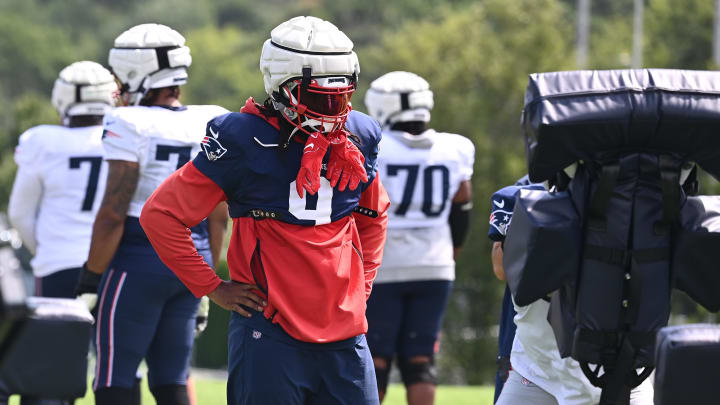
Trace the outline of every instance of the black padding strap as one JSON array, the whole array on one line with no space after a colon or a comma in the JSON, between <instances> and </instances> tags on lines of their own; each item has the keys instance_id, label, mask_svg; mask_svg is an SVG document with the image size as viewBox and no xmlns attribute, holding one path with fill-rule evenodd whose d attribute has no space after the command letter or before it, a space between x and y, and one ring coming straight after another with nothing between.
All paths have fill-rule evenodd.
<instances>
[{"instance_id":1,"label":"black padding strap","mask_svg":"<svg viewBox=\"0 0 720 405\"><path fill-rule=\"evenodd\" d=\"M665 261L669 259L669 248L650 248L644 249L628 250L591 245L587 245L584 249L584 258L586 259L599 261L618 266L624 267L629 264L632 258L636 263L641 264Z\"/></svg>"},{"instance_id":2,"label":"black padding strap","mask_svg":"<svg viewBox=\"0 0 720 405\"><path fill-rule=\"evenodd\" d=\"M607 226L606 212L608 205L613 193L620 168L620 162L616 161L602 165L602 171L594 194L590 203L588 225L590 229L597 231L605 231Z\"/></svg>"},{"instance_id":3,"label":"black padding strap","mask_svg":"<svg viewBox=\"0 0 720 405\"><path fill-rule=\"evenodd\" d=\"M158 60L158 71L164 69L171 68L169 60L168 52L175 49L179 49L179 46L167 46L165 47L161 47L155 48L157 60Z\"/></svg>"},{"instance_id":4,"label":"black padding strap","mask_svg":"<svg viewBox=\"0 0 720 405\"><path fill-rule=\"evenodd\" d=\"M630 392L635 379L630 377L634 374L634 366L635 350L628 339L623 339L617 359L614 367L606 370L605 383L602 390L600 401L600 405L629 405L630 399Z\"/></svg>"},{"instance_id":5,"label":"black padding strap","mask_svg":"<svg viewBox=\"0 0 720 405\"><path fill-rule=\"evenodd\" d=\"M301 88L303 89L307 89L310 84L311 80L312 70L310 67L303 67L302 70L302 75Z\"/></svg>"},{"instance_id":6,"label":"black padding strap","mask_svg":"<svg viewBox=\"0 0 720 405\"><path fill-rule=\"evenodd\" d=\"M624 267L629 264L630 258L629 251L622 249L610 248L593 245L587 245L583 250L583 255L585 259L599 261L617 266Z\"/></svg>"},{"instance_id":7,"label":"black padding strap","mask_svg":"<svg viewBox=\"0 0 720 405\"><path fill-rule=\"evenodd\" d=\"M408 110L410 109L409 98L409 93L400 93L401 109L402 110Z\"/></svg>"},{"instance_id":8,"label":"black padding strap","mask_svg":"<svg viewBox=\"0 0 720 405\"><path fill-rule=\"evenodd\" d=\"M655 233L659 235L667 234L676 224L679 216L680 194L680 187L679 182L680 170L678 162L668 155L659 155L659 165L661 182L663 213L662 220L654 225Z\"/></svg>"},{"instance_id":9,"label":"black padding strap","mask_svg":"<svg viewBox=\"0 0 720 405\"><path fill-rule=\"evenodd\" d=\"M82 102L81 95L82 87L84 87L84 85L80 84L76 84L75 87L75 103L79 103Z\"/></svg>"},{"instance_id":10,"label":"black padding strap","mask_svg":"<svg viewBox=\"0 0 720 405\"><path fill-rule=\"evenodd\" d=\"M594 345L606 347L613 347L617 346L618 336L618 332L598 331L592 330L580 327L577 331L577 337L578 341L586 342Z\"/></svg>"}]
</instances>

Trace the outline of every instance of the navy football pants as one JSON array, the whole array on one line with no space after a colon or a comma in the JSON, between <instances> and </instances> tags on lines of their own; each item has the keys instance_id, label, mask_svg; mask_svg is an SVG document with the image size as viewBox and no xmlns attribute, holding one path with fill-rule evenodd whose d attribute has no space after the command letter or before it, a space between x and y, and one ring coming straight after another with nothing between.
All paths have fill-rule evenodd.
<instances>
[{"instance_id":1,"label":"navy football pants","mask_svg":"<svg viewBox=\"0 0 720 405\"><path fill-rule=\"evenodd\" d=\"M75 298L74 290L78 280L82 268L72 268L58 271L43 277L35 277L35 296L58 298Z\"/></svg>"},{"instance_id":2,"label":"navy football pants","mask_svg":"<svg viewBox=\"0 0 720 405\"><path fill-rule=\"evenodd\" d=\"M497 402L505 382L508 378L510 369L510 356L516 330L516 326L514 322L514 317L516 314L511 298L511 294L509 289L506 285L503 302L501 317L499 325L497 369L496 378L496 384L494 398L494 402Z\"/></svg>"},{"instance_id":3,"label":"navy football pants","mask_svg":"<svg viewBox=\"0 0 720 405\"><path fill-rule=\"evenodd\" d=\"M97 363L93 390L108 387L132 388L136 382L136 370L144 357L148 367L148 382L150 387L172 384L185 385L187 380L195 327L195 318L199 301L189 291L172 273L160 274L138 270L126 272L116 268L105 271L99 287L98 306L95 335L97 354Z\"/></svg>"},{"instance_id":4,"label":"navy football pants","mask_svg":"<svg viewBox=\"0 0 720 405\"><path fill-rule=\"evenodd\" d=\"M430 280L426 281L400 282L375 284L367 306L367 317L369 325L368 342L373 356L391 358L396 354L401 358L409 358L415 356L433 356L438 335L453 283L447 280Z\"/></svg>"},{"instance_id":5,"label":"navy football pants","mask_svg":"<svg viewBox=\"0 0 720 405\"><path fill-rule=\"evenodd\" d=\"M299 341L289 336L279 325L270 323L261 313L256 313L249 319L233 312L229 328L229 373L227 389L227 405L378 405L379 401L373 364L364 335L332 343L311 343Z\"/></svg>"}]
</instances>

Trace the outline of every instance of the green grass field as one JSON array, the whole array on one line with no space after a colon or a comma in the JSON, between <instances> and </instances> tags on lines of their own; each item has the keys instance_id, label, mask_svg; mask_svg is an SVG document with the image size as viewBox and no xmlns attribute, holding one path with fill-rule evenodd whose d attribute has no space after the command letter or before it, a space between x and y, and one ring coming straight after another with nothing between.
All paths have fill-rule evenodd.
<instances>
[{"instance_id":1,"label":"green grass field","mask_svg":"<svg viewBox=\"0 0 720 405\"><path fill-rule=\"evenodd\" d=\"M440 386L437 393L436 405L487 405L492 404L493 388L488 386ZM202 379L196 381L198 405L226 405L226 397L225 382L220 380ZM394 384L389 387L388 395L382 405L405 405L405 391L402 385ZM143 389L143 404L150 405L155 403L145 383ZM87 395L82 399L76 402L76 405L94 405L92 392L88 391ZM16 396L11 398L9 405L19 405L19 398Z\"/></svg>"}]
</instances>

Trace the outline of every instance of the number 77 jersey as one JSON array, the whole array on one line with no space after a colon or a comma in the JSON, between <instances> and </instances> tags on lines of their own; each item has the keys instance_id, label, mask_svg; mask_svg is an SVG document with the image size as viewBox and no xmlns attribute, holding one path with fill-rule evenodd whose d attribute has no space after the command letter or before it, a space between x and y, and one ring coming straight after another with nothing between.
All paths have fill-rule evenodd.
<instances>
[{"instance_id":1,"label":"number 77 jersey","mask_svg":"<svg viewBox=\"0 0 720 405\"><path fill-rule=\"evenodd\" d=\"M463 181L470 180L473 172L474 154L474 146L470 140L459 135L446 133L439 133L429 129L421 134L413 135L398 131L385 131L378 157L378 170L383 176L383 181L391 201L390 207L388 229L420 228L435 227L447 224L452 199Z\"/></svg>"},{"instance_id":2,"label":"number 77 jersey","mask_svg":"<svg viewBox=\"0 0 720 405\"><path fill-rule=\"evenodd\" d=\"M9 204L9 210L12 221L28 248L36 253L31 263L35 276L44 277L57 271L81 266L87 257L92 225L103 195L107 170L103 158L104 153L101 141L102 126L91 126L70 128L56 125L42 125L27 130L21 137L15 154L18 170Z\"/></svg>"},{"instance_id":3,"label":"number 77 jersey","mask_svg":"<svg viewBox=\"0 0 720 405\"><path fill-rule=\"evenodd\" d=\"M205 135L205 127L209 120L228 111L224 108L212 105L191 105L179 107L151 106L123 107L117 108L105 115L103 141L106 153L105 160L119 160L137 162L139 166L139 176L137 188L130 204L127 215L131 217L138 217L146 200L165 178L181 167L199 152Z\"/></svg>"}]
</instances>

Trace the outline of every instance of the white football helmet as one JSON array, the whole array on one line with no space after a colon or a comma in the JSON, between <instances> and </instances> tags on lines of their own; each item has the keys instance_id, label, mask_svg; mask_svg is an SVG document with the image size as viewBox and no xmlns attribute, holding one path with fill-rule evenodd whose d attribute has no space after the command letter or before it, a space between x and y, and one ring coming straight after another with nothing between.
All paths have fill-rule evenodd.
<instances>
[{"instance_id":1,"label":"white football helmet","mask_svg":"<svg viewBox=\"0 0 720 405\"><path fill-rule=\"evenodd\" d=\"M373 81L365 95L364 102L369 113L373 117L384 127L399 122L418 121L429 122L431 117L430 112L434 105L433 94L426 80L414 73L401 71L393 71L381 76Z\"/></svg>"},{"instance_id":2,"label":"white football helmet","mask_svg":"<svg viewBox=\"0 0 720 405\"><path fill-rule=\"evenodd\" d=\"M182 85L187 82L187 70L192 61L190 50L185 44L185 38L176 31L164 25L156 24L142 24L131 28L119 35L115 40L114 45L109 54L109 64L113 72L122 85L121 92L130 94L130 104L137 104L147 93L151 89Z\"/></svg>"},{"instance_id":3,"label":"white football helmet","mask_svg":"<svg viewBox=\"0 0 720 405\"><path fill-rule=\"evenodd\" d=\"M83 115L103 115L115 105L115 99L118 89L117 83L111 73L100 64L89 61L80 61L65 67L60 73L54 84L51 99L53 105L65 123L70 116Z\"/></svg>"},{"instance_id":4,"label":"white football helmet","mask_svg":"<svg viewBox=\"0 0 720 405\"><path fill-rule=\"evenodd\" d=\"M298 130L308 133L319 132L329 133L343 126L351 109L350 99L355 89L360 68L357 56L353 50L353 42L333 24L315 17L300 16L291 19L281 24L271 31L271 39L265 40L260 59L260 69L262 73L266 92L270 96L274 106L295 128L291 136Z\"/></svg>"}]
</instances>

